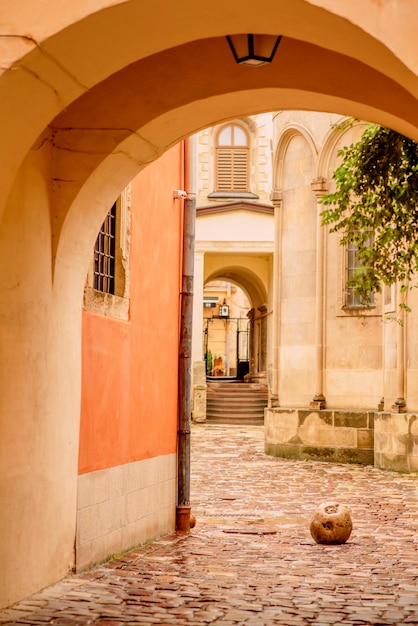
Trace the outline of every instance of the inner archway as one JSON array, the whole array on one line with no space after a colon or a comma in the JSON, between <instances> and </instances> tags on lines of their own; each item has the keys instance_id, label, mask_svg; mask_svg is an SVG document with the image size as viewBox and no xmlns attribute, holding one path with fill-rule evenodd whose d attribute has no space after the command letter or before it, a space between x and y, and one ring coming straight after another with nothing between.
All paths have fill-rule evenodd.
<instances>
[{"instance_id":1,"label":"inner archway","mask_svg":"<svg viewBox=\"0 0 418 626\"><path fill-rule=\"evenodd\" d=\"M250 303L244 291L229 281L216 280L208 282L204 289L203 316L203 353L206 369L206 375L231 379L242 378L248 371L243 372L240 364L249 364L248 315L251 309Z\"/></svg>"}]
</instances>

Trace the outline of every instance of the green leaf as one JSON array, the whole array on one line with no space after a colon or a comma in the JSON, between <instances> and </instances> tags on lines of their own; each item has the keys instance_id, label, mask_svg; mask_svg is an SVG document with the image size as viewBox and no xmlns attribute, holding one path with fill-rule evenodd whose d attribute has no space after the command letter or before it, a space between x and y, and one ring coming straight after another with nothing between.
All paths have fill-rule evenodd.
<instances>
[{"instance_id":1,"label":"green leaf","mask_svg":"<svg viewBox=\"0 0 418 626\"><path fill-rule=\"evenodd\" d=\"M364 299L370 291L380 291L382 282L388 286L401 281L403 292L417 284L418 258L418 146L415 142L392 130L373 124L368 124L359 142L341 149L338 153L342 161L333 174L336 191L325 195L320 201L326 208L321 212L322 224L330 227L330 232L340 233L342 246L352 241L357 245L360 271L355 273L349 285ZM370 232L374 233L374 240L370 242Z\"/></svg>"}]
</instances>

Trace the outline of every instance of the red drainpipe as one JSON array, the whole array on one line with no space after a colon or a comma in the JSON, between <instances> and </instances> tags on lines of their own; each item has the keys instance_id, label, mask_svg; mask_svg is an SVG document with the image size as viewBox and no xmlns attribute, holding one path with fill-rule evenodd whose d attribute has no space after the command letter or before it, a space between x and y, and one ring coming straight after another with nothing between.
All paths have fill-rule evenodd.
<instances>
[{"instance_id":1,"label":"red drainpipe","mask_svg":"<svg viewBox=\"0 0 418 626\"><path fill-rule=\"evenodd\" d=\"M192 328L193 308L193 285L195 234L196 202L194 179L194 169L195 159L194 138L190 138L185 141L184 159L185 167L185 189L187 196L184 202L183 239L180 332L178 374L179 385L178 392L178 494L176 512L176 529L187 533L194 524L194 518L191 514L190 497L190 466L192 394L191 383Z\"/></svg>"}]
</instances>

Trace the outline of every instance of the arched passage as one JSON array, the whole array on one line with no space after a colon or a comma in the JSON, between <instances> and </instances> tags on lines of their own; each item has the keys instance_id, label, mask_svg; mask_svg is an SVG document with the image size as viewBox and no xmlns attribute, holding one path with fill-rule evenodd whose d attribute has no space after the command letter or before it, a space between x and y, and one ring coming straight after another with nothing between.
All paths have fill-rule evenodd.
<instances>
[{"instance_id":1,"label":"arched passage","mask_svg":"<svg viewBox=\"0 0 418 626\"><path fill-rule=\"evenodd\" d=\"M219 267L217 270L213 270L213 261L208 263L212 270L207 274L205 282L210 282L214 280L226 280L234 283L241 287L246 293L253 308L257 308L266 302L268 297L266 286L260 276L251 267L251 257L246 258L241 258L242 265L231 265ZM247 267L243 264L247 261Z\"/></svg>"},{"instance_id":2,"label":"arched passage","mask_svg":"<svg viewBox=\"0 0 418 626\"><path fill-rule=\"evenodd\" d=\"M267 357L269 326L268 328L269 308L269 303L271 299L268 289L271 283L271 278L270 274L271 264L268 257L252 259L250 255L243 255L229 261L238 263L234 265L223 265L226 258L208 254L206 259L207 271L206 284L219 280L234 284L241 288L248 298L249 306L246 313L239 316L231 311L222 328L225 335L225 345L228 344L226 374L242 378L247 374L255 380L261 377L267 381ZM206 322L212 317L215 322L216 316L206 316ZM209 337L210 325L206 323L206 327ZM226 305L231 304L230 299L226 298ZM209 340L206 348L211 349Z\"/></svg>"},{"instance_id":3,"label":"arched passage","mask_svg":"<svg viewBox=\"0 0 418 626\"><path fill-rule=\"evenodd\" d=\"M6 604L61 577L73 563L74 513L80 395L80 301L88 256L98 227L111 201L132 176L181 138L212 123L256 112L293 108L330 110L380 122L418 139L416 47L411 45L417 20L412 2L395 2L377 18L375 2L343 2L337 11L332 0L268 0L261 11L248 2L212 3L211 7L186 0L178 4L155 0L116 2L73 2L70 8L56 2L39 20L39 9L28 0L20 0L8 8L3 20L0 87L0 168L1 198L0 257L3 269L0 290L2 437L1 475L4 483L5 502L1 512L4 541L1 545L4 581L0 603ZM223 36L237 32L283 34L277 58L272 65L256 70L235 66ZM44 541L53 527L54 532L49 542Z\"/></svg>"}]
</instances>

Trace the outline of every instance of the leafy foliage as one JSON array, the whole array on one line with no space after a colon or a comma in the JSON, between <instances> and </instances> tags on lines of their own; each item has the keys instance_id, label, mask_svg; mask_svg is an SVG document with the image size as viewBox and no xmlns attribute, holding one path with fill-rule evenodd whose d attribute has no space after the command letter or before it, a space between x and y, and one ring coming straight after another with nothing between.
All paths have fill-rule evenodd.
<instances>
[{"instance_id":1,"label":"leafy foliage","mask_svg":"<svg viewBox=\"0 0 418 626\"><path fill-rule=\"evenodd\" d=\"M343 159L334 174L336 192L323 196L321 203L328 207L321 213L323 225L331 225L331 232L340 232L342 236L341 244L353 243L358 247L359 267L350 281L350 285L363 302L367 303L371 292L380 292L383 284L390 285L399 281L405 290L407 284L417 284L418 256L418 144L394 131L369 123L359 142L342 149L338 155Z\"/></svg>"}]
</instances>

